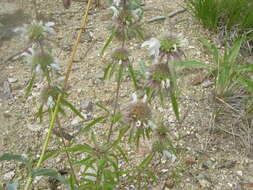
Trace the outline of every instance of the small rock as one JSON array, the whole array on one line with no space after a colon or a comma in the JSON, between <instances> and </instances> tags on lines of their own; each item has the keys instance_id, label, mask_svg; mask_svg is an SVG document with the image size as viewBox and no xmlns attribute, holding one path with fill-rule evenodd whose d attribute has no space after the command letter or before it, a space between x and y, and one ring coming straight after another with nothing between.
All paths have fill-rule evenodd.
<instances>
[{"instance_id":1,"label":"small rock","mask_svg":"<svg viewBox=\"0 0 253 190\"><path fill-rule=\"evenodd\" d=\"M91 101L87 100L85 102L81 104L81 108L82 110L86 110L88 112L92 112L93 110L93 103Z\"/></svg>"},{"instance_id":2,"label":"small rock","mask_svg":"<svg viewBox=\"0 0 253 190\"><path fill-rule=\"evenodd\" d=\"M102 73L98 73L93 76L97 79L102 79L104 76L104 74Z\"/></svg>"},{"instance_id":3,"label":"small rock","mask_svg":"<svg viewBox=\"0 0 253 190\"><path fill-rule=\"evenodd\" d=\"M31 130L32 131L39 131L44 127L42 125L38 124L28 124L27 128Z\"/></svg>"},{"instance_id":4,"label":"small rock","mask_svg":"<svg viewBox=\"0 0 253 190\"><path fill-rule=\"evenodd\" d=\"M82 122L82 118L81 118L78 116L77 116L71 121L71 125L76 126ZM88 117L84 114L82 114L84 118L86 118Z\"/></svg>"},{"instance_id":5,"label":"small rock","mask_svg":"<svg viewBox=\"0 0 253 190\"><path fill-rule=\"evenodd\" d=\"M10 83L14 83L18 81L16 78L14 78L10 77L9 79L8 77L8 82Z\"/></svg>"},{"instance_id":6,"label":"small rock","mask_svg":"<svg viewBox=\"0 0 253 190\"><path fill-rule=\"evenodd\" d=\"M207 188L211 186L211 183L208 181L204 179L200 179L199 182L202 187Z\"/></svg>"},{"instance_id":7,"label":"small rock","mask_svg":"<svg viewBox=\"0 0 253 190\"><path fill-rule=\"evenodd\" d=\"M241 177L243 176L243 172L239 170L240 171L236 171L236 174Z\"/></svg>"},{"instance_id":8,"label":"small rock","mask_svg":"<svg viewBox=\"0 0 253 190\"><path fill-rule=\"evenodd\" d=\"M5 173L3 177L4 179L4 180L8 181L12 179L14 177L15 173L15 172L13 169L12 171Z\"/></svg>"}]
</instances>

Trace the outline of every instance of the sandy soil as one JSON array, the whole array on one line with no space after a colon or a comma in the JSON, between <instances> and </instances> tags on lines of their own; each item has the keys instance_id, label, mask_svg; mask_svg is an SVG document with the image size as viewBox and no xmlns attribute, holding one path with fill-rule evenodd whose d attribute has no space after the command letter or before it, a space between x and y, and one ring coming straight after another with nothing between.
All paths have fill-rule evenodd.
<instances>
[{"instance_id":1,"label":"sandy soil","mask_svg":"<svg viewBox=\"0 0 253 190\"><path fill-rule=\"evenodd\" d=\"M170 128L171 136L176 147L180 149L178 159L175 163L167 162L158 164L154 171L159 180L159 186L150 184L150 188L184 190L206 189L215 190L235 190L252 188L253 180L253 154L250 150L250 139L245 141L245 125L237 114L225 106L217 112L219 106L213 99L213 85L206 87L205 83L193 86L191 81L207 71L201 69L184 69L179 71L179 84L181 88L180 103L180 110L184 120L178 125L169 104L163 108L157 103L152 105L155 118L162 114ZM0 11L0 106L0 154L7 152L39 156L41 146L46 134L47 122L43 123L44 127L37 131L31 131L27 126L35 123L33 115L38 107L37 101L39 97L39 86L35 87L32 96L25 101L24 96L24 89L30 77L30 70L24 59L18 56L8 59L12 56L26 48L25 40L16 34L2 37L6 25L1 18L6 13ZM88 29L83 35L78 50L69 85L70 100L76 107L81 109L83 103L87 101L94 103L101 103L112 109L116 84L112 81L102 81L103 67L102 59L98 56L109 33L107 29L111 21L108 15L110 11L104 8L93 8L89 17ZM53 52L59 59L64 71L70 54L70 50L76 37L86 3L82 1L74 1L70 9L65 11L60 1L48 1L49 3L39 3L38 7L42 18L47 21L52 21L56 23L55 29L57 33L53 47ZM172 18L150 24L144 24L146 35L155 37L168 31L181 32L188 41L188 46L183 49L188 60L195 60L212 63L210 58L197 39L200 35L216 41L215 35L202 28L187 11ZM183 0L174 1L170 0L146 0L144 21L157 16L167 16L173 11L181 9L184 5ZM12 179L24 179L23 167L12 162L0 162L0 185ZM100 115L101 111L95 107L89 115L86 110L81 111L89 116L85 121L79 121L71 112L68 117L63 119L63 125L69 133L74 133L82 126ZM137 66L139 61L147 57L146 50L140 48L142 42L138 40L131 40L126 44L129 48ZM31 2L27 1L23 5L26 18L9 26L11 31L16 27L31 20L33 15ZM120 102L126 103L132 98L128 95L133 92L132 83L125 80L121 89ZM64 156L60 157L53 161L49 161L46 165L62 169ZM138 151L133 150L128 153L134 161L138 158L145 156L145 151ZM50 149L59 148L59 139L55 136L50 143ZM118 45L117 41L106 51L106 58L109 59L110 51ZM103 135L103 124L96 127L97 135ZM78 143L84 142L85 136L80 136L74 142ZM39 189L45 189L48 185L45 179ZM130 189L131 184L125 184L118 189ZM148 149L151 143L147 142L142 145L144 149ZM16 2L11 2L14 10L20 5ZM16 82L6 82L11 78L15 78ZM91 49L85 58L85 53L89 47ZM15 11L8 10L10 14L16 15ZM9 1L1 1L0 6L5 3ZM173 186L166 185L173 182Z\"/></svg>"}]
</instances>

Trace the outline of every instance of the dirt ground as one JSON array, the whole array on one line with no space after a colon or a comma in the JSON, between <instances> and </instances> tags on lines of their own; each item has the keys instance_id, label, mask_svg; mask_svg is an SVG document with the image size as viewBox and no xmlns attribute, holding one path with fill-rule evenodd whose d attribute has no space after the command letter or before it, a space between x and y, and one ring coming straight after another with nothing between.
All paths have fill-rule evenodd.
<instances>
[{"instance_id":1,"label":"dirt ground","mask_svg":"<svg viewBox=\"0 0 253 190\"><path fill-rule=\"evenodd\" d=\"M248 129L240 115L224 105L216 103L213 98L213 90L212 79L209 79L198 85L192 85L194 80L208 71L201 69L183 69L179 71L179 85L181 90L180 99L180 110L183 120L180 124L176 122L172 109L169 103L163 108L157 103L153 104L153 117L164 116L166 122L170 128L170 133L176 147L182 149L175 162L158 163L157 167L154 169L159 181L158 187L150 183L150 189L199 190L234 190L253 189L253 126ZM39 106L36 102L39 98L40 86L36 86L31 96L26 100L24 96L24 89L31 76L30 68L20 54L28 45L19 35L12 32L15 28L31 21L34 15L32 3L28 0L23 2L23 5L18 1L1 0L0 5L0 154L7 152L30 155L39 156L42 144L46 134L47 122L44 122L42 128L35 130L30 130L28 126L35 123L33 116ZM69 117L64 119L64 127L70 133L74 133L86 123L99 116L100 110L94 106L93 110L89 112L82 110L82 104L88 101L94 103L101 103L112 109L116 84L112 81L101 81L104 66L99 55L105 41L109 34L108 27L111 21L109 16L110 12L102 2L103 7L91 9L87 31L83 33L69 82L69 97L72 103L88 116L84 122L79 120L71 112ZM187 60L195 60L202 61L208 64L213 64L211 59L198 40L199 35L217 42L216 36L202 27L187 11L168 19L170 12L184 8L184 0L146 0L144 7L145 12L144 21L148 20L157 16L166 16L165 20L150 23L144 22L145 34L149 37L156 37L170 31L183 34L188 43L184 50ZM56 38L53 47L53 53L60 60L62 69L64 71L70 55L70 51L78 32L83 12L87 2L80 0L73 1L72 6L67 11L63 7L61 1L51 1L38 1L39 16L45 21L55 22ZM25 176L21 166L12 162L0 162L0 185L10 180L19 179L21 183ZM147 57L147 51L141 48L142 42L134 39L125 44L130 49L136 68L141 60ZM120 93L120 102L125 103L131 100L130 94L134 92L130 81L124 81ZM62 161L63 157L58 158L46 164L60 169L63 167ZM131 158L140 158L145 156L145 151L135 153L133 149L129 154ZM55 136L50 143L50 149L59 148L58 140ZM96 127L96 135L103 135L104 127L100 125ZM120 185L119 189L135 189L133 184ZM109 53L119 42L115 42L107 51L105 56L109 59ZM42 186L34 189L46 189L48 181L44 180ZM83 143L85 138L83 136L76 139L76 143ZM142 144L142 149L149 149L150 143ZM174 185L164 187L173 181ZM89 48L88 56L84 55ZM22 11L16 11L22 6Z\"/></svg>"}]
</instances>

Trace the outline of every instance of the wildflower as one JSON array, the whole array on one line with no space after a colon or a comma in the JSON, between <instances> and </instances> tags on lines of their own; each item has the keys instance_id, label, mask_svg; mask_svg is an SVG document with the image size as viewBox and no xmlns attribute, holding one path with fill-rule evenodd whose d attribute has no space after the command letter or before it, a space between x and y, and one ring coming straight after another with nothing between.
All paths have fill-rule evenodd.
<instances>
[{"instance_id":1,"label":"wildflower","mask_svg":"<svg viewBox=\"0 0 253 190\"><path fill-rule=\"evenodd\" d=\"M23 53L22 56L26 56L27 60L27 61L32 67L32 71L36 73L37 74L42 74L49 75L47 74L51 71L59 72L60 68L58 60L54 59L50 53L43 51L45 52L39 51L37 49L37 51L32 48L30 48L29 47L28 52Z\"/></svg>"},{"instance_id":2,"label":"wildflower","mask_svg":"<svg viewBox=\"0 0 253 190\"><path fill-rule=\"evenodd\" d=\"M144 42L141 46L142 47L148 46L148 48L150 52L150 54L149 52L150 56L153 56L158 57L159 55L159 50L161 46L160 42L159 40L155 38L151 38L150 40Z\"/></svg>"},{"instance_id":3,"label":"wildflower","mask_svg":"<svg viewBox=\"0 0 253 190\"><path fill-rule=\"evenodd\" d=\"M122 64L129 65L130 63L129 59L130 55L130 54L127 49L123 48L119 48L117 49L113 52L112 57L114 60L118 61Z\"/></svg>"},{"instance_id":4,"label":"wildflower","mask_svg":"<svg viewBox=\"0 0 253 190\"><path fill-rule=\"evenodd\" d=\"M138 100L137 95L135 94L133 94L133 101L129 104L127 105L123 111L123 121L127 124L134 127L141 128L146 127L151 125L151 110L146 102L146 95L142 100Z\"/></svg>"},{"instance_id":5,"label":"wildflower","mask_svg":"<svg viewBox=\"0 0 253 190\"><path fill-rule=\"evenodd\" d=\"M167 54L170 58L173 61L177 61L181 60L182 55L184 55L183 51L181 49L187 45L187 40L183 38L183 37L182 33L179 34L171 33L168 35L163 35L163 36L160 41L161 47L160 49L162 53Z\"/></svg>"},{"instance_id":6,"label":"wildflower","mask_svg":"<svg viewBox=\"0 0 253 190\"><path fill-rule=\"evenodd\" d=\"M159 152L161 152L164 158L166 159L170 159L174 162L177 158L176 157L169 149L173 149L171 142L168 135L168 127L163 125L163 123L161 123L155 128L154 133L154 137L153 150Z\"/></svg>"},{"instance_id":7,"label":"wildflower","mask_svg":"<svg viewBox=\"0 0 253 190\"><path fill-rule=\"evenodd\" d=\"M113 0L113 4L117 6L119 6L121 2L121 0Z\"/></svg>"},{"instance_id":8,"label":"wildflower","mask_svg":"<svg viewBox=\"0 0 253 190\"><path fill-rule=\"evenodd\" d=\"M112 15L113 19L114 19L118 17L120 13L119 14L119 10L114 6L112 6L108 9L111 9L113 12L113 17Z\"/></svg>"},{"instance_id":9,"label":"wildflower","mask_svg":"<svg viewBox=\"0 0 253 190\"><path fill-rule=\"evenodd\" d=\"M54 107L55 103L52 96L49 96L47 100L47 106L52 109Z\"/></svg>"},{"instance_id":10,"label":"wildflower","mask_svg":"<svg viewBox=\"0 0 253 190\"><path fill-rule=\"evenodd\" d=\"M43 105L47 105L49 109L50 108L52 109L54 106L57 99L57 97L59 93L59 89L56 87L47 87L43 89L42 88L41 95L42 103Z\"/></svg>"},{"instance_id":11,"label":"wildflower","mask_svg":"<svg viewBox=\"0 0 253 190\"><path fill-rule=\"evenodd\" d=\"M147 80L146 87L151 89L153 91L157 93L168 89L170 86L170 81L169 76L170 78L170 72L168 64L162 63L157 63L159 64L154 64L150 66L152 67L148 70L147 75L148 79Z\"/></svg>"},{"instance_id":12,"label":"wildflower","mask_svg":"<svg viewBox=\"0 0 253 190\"><path fill-rule=\"evenodd\" d=\"M53 22L48 22L44 24L42 23L44 22L40 21L39 22L34 20L31 24L27 25L28 24L23 25L23 27L16 28L14 31L17 32L21 32L24 37L28 40L34 42L36 42L44 40L47 35L53 34L53 35L55 34L55 30L51 27L55 26Z\"/></svg>"}]
</instances>

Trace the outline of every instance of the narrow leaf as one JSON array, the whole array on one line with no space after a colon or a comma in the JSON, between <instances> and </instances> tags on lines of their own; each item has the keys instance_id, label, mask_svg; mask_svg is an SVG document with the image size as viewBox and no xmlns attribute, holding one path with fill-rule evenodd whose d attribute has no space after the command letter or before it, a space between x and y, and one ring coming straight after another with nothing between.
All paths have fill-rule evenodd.
<instances>
[{"instance_id":1,"label":"narrow leaf","mask_svg":"<svg viewBox=\"0 0 253 190\"><path fill-rule=\"evenodd\" d=\"M16 155L8 153L6 153L0 156L0 161L11 161L12 160L21 162L26 163L29 161L24 157L20 155Z\"/></svg>"},{"instance_id":2,"label":"narrow leaf","mask_svg":"<svg viewBox=\"0 0 253 190\"><path fill-rule=\"evenodd\" d=\"M32 177L41 176L47 176L55 179L65 184L67 184L66 179L65 181L64 177L61 176L61 174L54 170L50 169L40 169L38 170L37 170L33 172L32 173Z\"/></svg>"}]
</instances>

